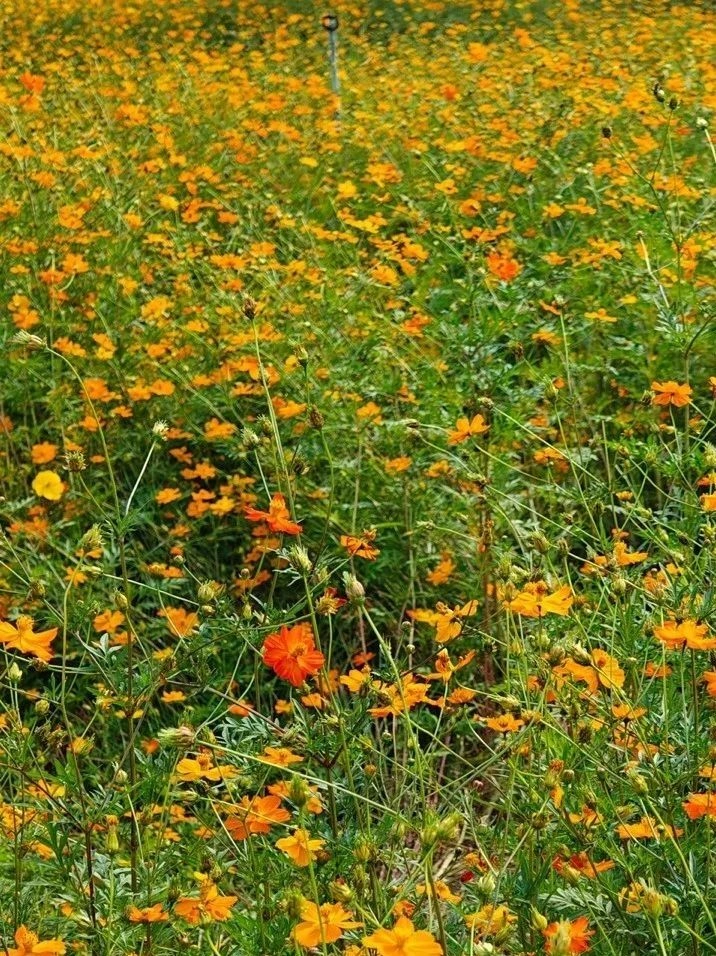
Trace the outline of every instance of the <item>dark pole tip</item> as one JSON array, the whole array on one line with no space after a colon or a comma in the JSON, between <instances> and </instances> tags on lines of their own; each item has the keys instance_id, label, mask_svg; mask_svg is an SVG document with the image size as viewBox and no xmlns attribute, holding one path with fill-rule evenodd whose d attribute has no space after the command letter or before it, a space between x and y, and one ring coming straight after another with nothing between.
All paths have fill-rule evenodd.
<instances>
[{"instance_id":1,"label":"dark pole tip","mask_svg":"<svg viewBox=\"0 0 716 956\"><path fill-rule=\"evenodd\" d=\"M338 28L338 17L334 14L327 14L322 17L322 24L323 28L329 32L335 32Z\"/></svg>"}]
</instances>

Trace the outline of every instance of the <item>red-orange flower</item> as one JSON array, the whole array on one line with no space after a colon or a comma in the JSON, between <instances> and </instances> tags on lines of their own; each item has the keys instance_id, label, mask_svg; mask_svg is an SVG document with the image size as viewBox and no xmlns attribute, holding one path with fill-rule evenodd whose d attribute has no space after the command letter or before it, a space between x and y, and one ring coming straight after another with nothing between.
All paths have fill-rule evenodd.
<instances>
[{"instance_id":1,"label":"red-orange flower","mask_svg":"<svg viewBox=\"0 0 716 956\"><path fill-rule=\"evenodd\" d=\"M705 793L691 793L683 804L683 808L690 820L696 820L705 816L716 817L716 793L711 792Z\"/></svg>"},{"instance_id":2,"label":"red-orange flower","mask_svg":"<svg viewBox=\"0 0 716 956\"><path fill-rule=\"evenodd\" d=\"M291 520L290 513L286 505L284 495L277 493L272 496L268 512L262 511L250 506L245 509L244 514L249 521L256 522L264 521L272 532L293 535L300 534L302 530L301 525Z\"/></svg>"},{"instance_id":3,"label":"red-orange flower","mask_svg":"<svg viewBox=\"0 0 716 956\"><path fill-rule=\"evenodd\" d=\"M590 948L590 939L595 933L589 929L589 924L586 917L580 917L573 921L563 920L552 923L544 930L545 942L545 949L547 953L572 954L577 954L585 952Z\"/></svg>"},{"instance_id":4,"label":"red-orange flower","mask_svg":"<svg viewBox=\"0 0 716 956\"><path fill-rule=\"evenodd\" d=\"M279 677L298 687L309 677L317 673L324 664L324 655L316 648L313 632L309 624L303 622L291 627L282 626L278 633L271 634L267 637L262 650L264 663L273 669Z\"/></svg>"}]
</instances>

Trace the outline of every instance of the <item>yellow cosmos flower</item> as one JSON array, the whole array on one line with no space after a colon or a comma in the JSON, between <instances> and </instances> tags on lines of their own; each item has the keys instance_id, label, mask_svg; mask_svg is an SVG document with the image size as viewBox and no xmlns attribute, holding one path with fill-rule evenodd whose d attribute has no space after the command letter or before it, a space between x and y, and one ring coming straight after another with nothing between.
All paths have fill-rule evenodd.
<instances>
[{"instance_id":1,"label":"yellow cosmos flower","mask_svg":"<svg viewBox=\"0 0 716 956\"><path fill-rule=\"evenodd\" d=\"M60 477L56 472L49 470L41 470L35 477L32 483L32 488L36 495L50 501L59 501L65 491L65 487Z\"/></svg>"}]
</instances>

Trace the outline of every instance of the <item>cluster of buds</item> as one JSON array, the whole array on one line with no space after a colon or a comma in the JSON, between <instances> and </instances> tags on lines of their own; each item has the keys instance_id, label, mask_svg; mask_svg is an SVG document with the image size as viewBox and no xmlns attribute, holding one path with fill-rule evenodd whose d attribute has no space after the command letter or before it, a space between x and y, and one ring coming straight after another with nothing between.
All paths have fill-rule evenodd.
<instances>
[{"instance_id":1,"label":"cluster of buds","mask_svg":"<svg viewBox=\"0 0 716 956\"><path fill-rule=\"evenodd\" d=\"M434 817L426 821L419 834L421 845L426 852L441 844L453 844L457 842L462 819L460 813L452 813L442 818Z\"/></svg>"},{"instance_id":2,"label":"cluster of buds","mask_svg":"<svg viewBox=\"0 0 716 956\"><path fill-rule=\"evenodd\" d=\"M678 904L676 900L658 891L643 880L643 879L631 883L628 887L623 888L619 895L619 902L628 913L644 913L654 919L658 919L663 916L675 916L678 912Z\"/></svg>"}]
</instances>

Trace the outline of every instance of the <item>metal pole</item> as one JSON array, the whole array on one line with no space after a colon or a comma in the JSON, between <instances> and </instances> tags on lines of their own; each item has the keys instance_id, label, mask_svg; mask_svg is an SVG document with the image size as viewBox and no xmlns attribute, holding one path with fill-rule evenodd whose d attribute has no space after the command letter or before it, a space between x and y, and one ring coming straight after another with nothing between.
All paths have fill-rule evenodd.
<instances>
[{"instance_id":1,"label":"metal pole","mask_svg":"<svg viewBox=\"0 0 716 956\"><path fill-rule=\"evenodd\" d=\"M337 100L340 96L340 82L338 70L338 17L334 14L325 14L322 19L322 26L327 31L328 37L329 60L331 80L331 88ZM337 118L340 114L340 106L337 102L336 112Z\"/></svg>"}]
</instances>

